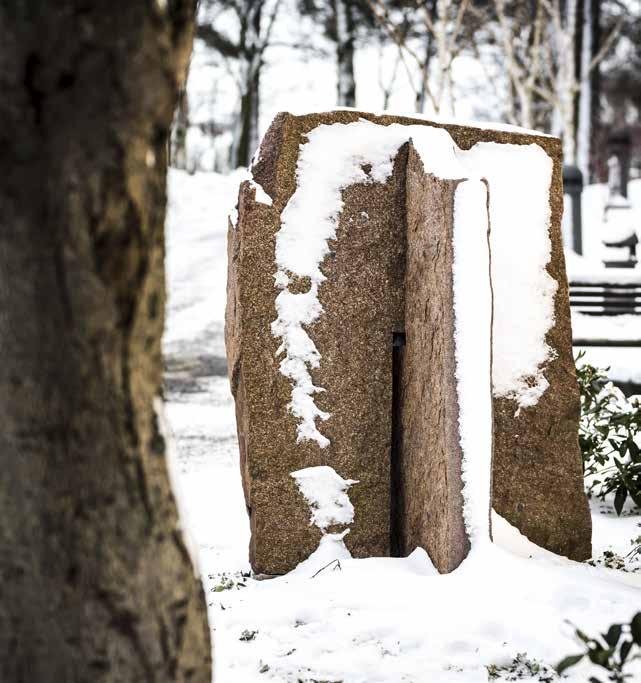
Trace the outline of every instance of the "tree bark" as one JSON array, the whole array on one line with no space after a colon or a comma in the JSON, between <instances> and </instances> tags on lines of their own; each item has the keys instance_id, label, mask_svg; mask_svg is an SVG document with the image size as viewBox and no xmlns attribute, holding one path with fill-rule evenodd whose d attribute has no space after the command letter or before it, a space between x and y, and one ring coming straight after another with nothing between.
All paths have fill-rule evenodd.
<instances>
[{"instance_id":1,"label":"tree bark","mask_svg":"<svg viewBox=\"0 0 641 683\"><path fill-rule=\"evenodd\" d=\"M335 0L334 5L336 28L337 89L337 106L356 107L356 83L354 67L356 32L356 26L355 9L352 0Z\"/></svg>"},{"instance_id":2,"label":"tree bark","mask_svg":"<svg viewBox=\"0 0 641 683\"><path fill-rule=\"evenodd\" d=\"M161 392L161 337L164 313L164 225L167 140L174 108L191 47L194 0L59 0L47 2L7 1L0 6L0 410L2 416L0 486L0 681L13 683L210 681L210 646L202 590L183 544L166 468L164 443L153 404Z\"/></svg>"},{"instance_id":3,"label":"tree bark","mask_svg":"<svg viewBox=\"0 0 641 683\"><path fill-rule=\"evenodd\" d=\"M584 0L579 3L578 29L576 43L576 66L580 87L576 95L575 110L577 138L577 165L581 171L586 184L590 182L591 148L593 135L594 111L592 87L593 80L590 68L591 62L596 54L594 42L594 8L599 3L594 0Z\"/></svg>"},{"instance_id":4,"label":"tree bark","mask_svg":"<svg viewBox=\"0 0 641 683\"><path fill-rule=\"evenodd\" d=\"M248 66L249 72L247 78L245 90L241 95L241 104L240 109L238 143L232 164L234 168L243 167L250 167L252 156L257 149L258 141L259 104L260 90L260 64L255 70Z\"/></svg>"},{"instance_id":5,"label":"tree bark","mask_svg":"<svg viewBox=\"0 0 641 683\"><path fill-rule=\"evenodd\" d=\"M249 166L253 155L258 145L258 131L260 96L260 77L263 64L263 48L261 44L261 25L263 8L264 4L263 0L254 0L247 4L246 13L240 17L241 26L239 44L241 79L240 115L238 120L235 143L232 152L232 164L233 168Z\"/></svg>"},{"instance_id":6,"label":"tree bark","mask_svg":"<svg viewBox=\"0 0 641 683\"><path fill-rule=\"evenodd\" d=\"M190 123L189 118L189 101L186 87L182 87L178 99L178 103L175 114L171 131L170 144L170 154L169 165L175 168L184 170L188 168L187 137Z\"/></svg>"}]
</instances>

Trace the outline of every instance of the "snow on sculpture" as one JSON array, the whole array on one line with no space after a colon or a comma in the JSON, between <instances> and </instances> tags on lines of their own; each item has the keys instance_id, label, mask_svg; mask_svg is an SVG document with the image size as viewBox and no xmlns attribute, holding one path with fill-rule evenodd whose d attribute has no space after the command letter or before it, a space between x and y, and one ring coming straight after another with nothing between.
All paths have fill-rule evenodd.
<instances>
[{"instance_id":1,"label":"snow on sculpture","mask_svg":"<svg viewBox=\"0 0 641 683\"><path fill-rule=\"evenodd\" d=\"M309 371L319 366L321 358L308 329L323 315L318 292L325 278L321 265L330 250L329 241L336 238L336 228L342 207L341 190L355 183L385 182L393 170L393 161L400 147L410 140L421 156L425 170L440 178L489 177L492 195L491 209L493 226L496 232L493 268L495 279L506 285L498 289L496 314L497 344L501 345L494 371L494 395L514 398L519 408L535 405L549 385L541 369L553 351L546 343L546 334L554 322L554 297L557 282L544 270L550 258L549 222L550 210L547 200L552 176L552 161L539 146L479 143L469 151L460 149L446 130L422 125L392 125L381 127L365 119L347 124L322 125L311 131L299 154L296 173L297 187L281 214L281 227L276 236L276 287L281 290L276 300L277 316L271 331L282 341L277 354L285 356L280 365L282 374L292 381L291 411L298 420L298 440L314 440L324 449L330 442L318 429L315 419L328 420L329 414L316 407L313 396L325 389L313 384ZM292 274L299 278L309 278L311 285L307 292L291 293L287 288ZM513 217L516 209L521 217L516 226ZM518 253L527 253L528 259L514 258ZM532 183L520 182L527 173ZM520 338L515 343L514 334L517 330Z\"/></svg>"},{"instance_id":2,"label":"snow on sculpture","mask_svg":"<svg viewBox=\"0 0 641 683\"><path fill-rule=\"evenodd\" d=\"M425 120L344 111L302 116L279 115L265 137L252 171L253 182L240 185L237 228L230 230L226 340L230 377L235 398L245 494L252 524L251 560L256 572L275 574L286 572L314 552L323 536L320 528L310 522L291 473L322 467L349 473L360 481L351 498L356 515L344 543L354 557L408 553L417 546L425 548L440 571L455 569L474 543L489 540L490 476L495 509L531 539L552 550L581 560L590 554L590 525L576 434L579 395L574 381L567 288L560 236L562 198L560 141L535 134L433 123ZM257 186L267 197L257 201Z\"/></svg>"},{"instance_id":3,"label":"snow on sculpture","mask_svg":"<svg viewBox=\"0 0 641 683\"><path fill-rule=\"evenodd\" d=\"M350 486L359 483L355 480L346 480L339 476L334 469L328 466L316 466L292 472L290 476L294 478L301 493L309 505L311 510L310 524L317 526L324 533L328 527L334 525L346 525L352 522L354 518L354 509L346 492Z\"/></svg>"},{"instance_id":4,"label":"snow on sculpture","mask_svg":"<svg viewBox=\"0 0 641 683\"><path fill-rule=\"evenodd\" d=\"M351 554L345 545L344 540L350 530L349 528L333 533L328 532L329 527L350 525L354 518L354 509L346 491L359 481L342 479L333 468L326 466L315 466L292 472L290 476L295 480L299 490L310 507L310 523L321 530L322 536L317 549L295 569L296 573L312 575L333 561L351 558Z\"/></svg>"}]
</instances>

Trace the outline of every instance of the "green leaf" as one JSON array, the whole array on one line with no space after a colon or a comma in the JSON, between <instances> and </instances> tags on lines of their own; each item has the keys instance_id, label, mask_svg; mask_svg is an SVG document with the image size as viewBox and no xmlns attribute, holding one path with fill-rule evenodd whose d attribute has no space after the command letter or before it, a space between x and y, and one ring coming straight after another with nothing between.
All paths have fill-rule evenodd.
<instances>
[{"instance_id":1,"label":"green leaf","mask_svg":"<svg viewBox=\"0 0 641 683\"><path fill-rule=\"evenodd\" d=\"M641 612L638 612L633 618L630 625L631 633L634 641L637 645L641 646Z\"/></svg>"},{"instance_id":2,"label":"green leaf","mask_svg":"<svg viewBox=\"0 0 641 683\"><path fill-rule=\"evenodd\" d=\"M615 624L610 626L606 634L604 634L604 638L607 643L610 647L614 648L618 642L621 635L622 630L622 626L619 624Z\"/></svg>"},{"instance_id":3,"label":"green leaf","mask_svg":"<svg viewBox=\"0 0 641 683\"><path fill-rule=\"evenodd\" d=\"M577 628L575 632L577 636L583 643L587 644L589 643L591 639L584 632Z\"/></svg>"},{"instance_id":4,"label":"green leaf","mask_svg":"<svg viewBox=\"0 0 641 683\"><path fill-rule=\"evenodd\" d=\"M577 664L586 655L582 654L575 655L571 655L566 657L557 664L555 668L558 673L561 674L566 670L571 667Z\"/></svg>"},{"instance_id":5,"label":"green leaf","mask_svg":"<svg viewBox=\"0 0 641 683\"><path fill-rule=\"evenodd\" d=\"M621 664L625 663L633 644L633 641L627 641L627 640L621 644L620 653Z\"/></svg>"},{"instance_id":6,"label":"green leaf","mask_svg":"<svg viewBox=\"0 0 641 683\"><path fill-rule=\"evenodd\" d=\"M621 513L628 494L627 488L622 484L617 490L615 495L614 504L615 509L618 515L622 514Z\"/></svg>"},{"instance_id":7,"label":"green leaf","mask_svg":"<svg viewBox=\"0 0 641 683\"><path fill-rule=\"evenodd\" d=\"M595 648L588 650L588 656L591 662L595 664L604 668L608 667L609 660L613 650L607 650L601 647L595 647Z\"/></svg>"},{"instance_id":8,"label":"green leaf","mask_svg":"<svg viewBox=\"0 0 641 683\"><path fill-rule=\"evenodd\" d=\"M629 491L630 496L634 502L638 507L641 507L641 485L637 485L637 490L634 491L630 490Z\"/></svg>"}]
</instances>

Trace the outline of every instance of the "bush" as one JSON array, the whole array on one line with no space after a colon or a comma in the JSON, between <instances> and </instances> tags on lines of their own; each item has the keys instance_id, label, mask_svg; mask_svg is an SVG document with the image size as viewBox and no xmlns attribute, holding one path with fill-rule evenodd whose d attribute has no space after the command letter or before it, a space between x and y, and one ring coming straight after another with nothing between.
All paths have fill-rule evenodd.
<instances>
[{"instance_id":1,"label":"bush","mask_svg":"<svg viewBox=\"0 0 641 683\"><path fill-rule=\"evenodd\" d=\"M641 431L641 403L639 397L626 398L621 391L608 381L605 372L588 364L579 365L583 352L577 358L577 374L581 397L581 417L579 431L579 440L583 458L584 472L588 482L588 492L604 500L609 493L614 493L614 508L620 515L628 496L641 508L641 451L636 439Z\"/></svg>"},{"instance_id":2,"label":"bush","mask_svg":"<svg viewBox=\"0 0 641 683\"><path fill-rule=\"evenodd\" d=\"M552 683L559 680L559 677L554 669L543 663L535 659L529 658L526 653L518 653L511 663L506 665L501 665L493 664L486 666L489 680L498 679L508 681L515 681L523 679L536 680L542 683Z\"/></svg>"},{"instance_id":3,"label":"bush","mask_svg":"<svg viewBox=\"0 0 641 683\"><path fill-rule=\"evenodd\" d=\"M633 617L630 624L615 624L609 627L608 631L595 638L588 636L579 629L575 630L576 635L586 648L582 653L566 657L557 665L556 669L559 675L586 657L594 664L602 668L608 672L608 680L617 683L623 683L631 678L631 674L625 674L624 669L626 664L635 659L641 658L641 611ZM602 683L597 677L590 677L590 683Z\"/></svg>"}]
</instances>

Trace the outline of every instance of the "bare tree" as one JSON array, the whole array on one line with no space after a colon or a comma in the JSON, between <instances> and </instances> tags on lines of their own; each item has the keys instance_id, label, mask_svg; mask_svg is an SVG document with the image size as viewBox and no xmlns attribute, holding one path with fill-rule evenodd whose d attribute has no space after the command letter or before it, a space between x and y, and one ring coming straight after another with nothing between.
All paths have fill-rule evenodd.
<instances>
[{"instance_id":1,"label":"bare tree","mask_svg":"<svg viewBox=\"0 0 641 683\"><path fill-rule=\"evenodd\" d=\"M275 22L281 6L281 0L207 0L201 3L196 35L224 58L229 72L233 77L238 88L240 103L232 151L232 167L248 166L259 142L260 82L265 62L265 53L271 42ZM215 26L222 12L230 13L234 18L237 28L236 36L220 30Z\"/></svg>"},{"instance_id":2,"label":"bare tree","mask_svg":"<svg viewBox=\"0 0 641 683\"><path fill-rule=\"evenodd\" d=\"M0 576L0 679L5 683L40 683L132 681L151 683L210 683L209 634L202 591L182 539L169 482L159 415L162 372L161 346L164 312L164 239L166 152L170 124L190 53L193 30L193 0L57 0L53 2L12 2L0 4L0 332L0 455Z\"/></svg>"},{"instance_id":3,"label":"bare tree","mask_svg":"<svg viewBox=\"0 0 641 683\"><path fill-rule=\"evenodd\" d=\"M337 105L341 106L352 107L356 106L356 81L354 69L354 61L357 21L355 4L354 0L331 0L334 7L336 42L337 77Z\"/></svg>"},{"instance_id":4,"label":"bare tree","mask_svg":"<svg viewBox=\"0 0 641 683\"><path fill-rule=\"evenodd\" d=\"M357 87L355 71L355 58L358 42L366 36L370 37L373 29L378 27L373 17L367 0L295 0L300 15L312 17L316 25L321 27L326 38L334 44L336 71L336 102L338 106L349 107L356 107L356 95ZM307 44L304 50L309 51L312 46ZM314 51L318 54L319 50L315 47Z\"/></svg>"},{"instance_id":5,"label":"bare tree","mask_svg":"<svg viewBox=\"0 0 641 683\"><path fill-rule=\"evenodd\" d=\"M189 99L185 81L185 85L181 89L171 131L170 146L170 154L169 165L179 169L188 169L188 161L187 138L190 125Z\"/></svg>"},{"instance_id":6,"label":"bare tree","mask_svg":"<svg viewBox=\"0 0 641 683\"><path fill-rule=\"evenodd\" d=\"M563 138L564 156L567 163L575 164L577 159L577 95L582 87L586 86L591 73L609 52L619 32L621 23L615 26L594 56L583 61L578 73L575 58L579 27L577 23L579 0L536 0L528 11L518 11L523 6L516 2L509 3L505 0L494 0L497 21L495 25L496 39L506 66L509 82L508 96L514 98L508 109L514 122L529 128L535 126L534 110L536 101L545 103L551 114L551 130ZM591 115L586 111L580 115Z\"/></svg>"},{"instance_id":7,"label":"bare tree","mask_svg":"<svg viewBox=\"0 0 641 683\"><path fill-rule=\"evenodd\" d=\"M379 44L378 59L378 84L383 96L383 111L389 107L390 99L396 83L401 60L401 55L399 50L396 54L390 74L386 74L384 70L384 66L386 62L385 48L385 44L382 40Z\"/></svg>"},{"instance_id":8,"label":"bare tree","mask_svg":"<svg viewBox=\"0 0 641 683\"><path fill-rule=\"evenodd\" d=\"M520 10L513 8L509 12L506 0L494 0L497 22L493 25L496 42L500 49L498 54L504 63L508 78L508 86L506 90L508 122L530 128L535 128L535 101L540 98L540 84L541 80L545 33L544 28L544 12L541 4L537 3L534 9L534 16L530 14L530 7L525 8L521 5Z\"/></svg>"},{"instance_id":9,"label":"bare tree","mask_svg":"<svg viewBox=\"0 0 641 683\"><path fill-rule=\"evenodd\" d=\"M435 114L453 113L455 104L452 71L452 63L460 52L464 18L471 5L470 0L433 0L415 0L414 4L396 8L387 0L368 0L377 19L390 38L398 47L402 61L414 90L416 110L422 113L428 104ZM415 46L417 35L425 48L422 52ZM432 55L435 62L435 68L431 69ZM411 21L411 30L407 29Z\"/></svg>"}]
</instances>

